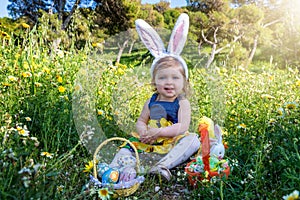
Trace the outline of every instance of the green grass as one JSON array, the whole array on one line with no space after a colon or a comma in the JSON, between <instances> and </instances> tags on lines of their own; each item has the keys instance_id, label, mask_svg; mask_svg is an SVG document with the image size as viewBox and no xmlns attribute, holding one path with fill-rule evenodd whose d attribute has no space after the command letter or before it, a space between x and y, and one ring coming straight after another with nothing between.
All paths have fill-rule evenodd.
<instances>
[{"instance_id":1,"label":"green grass","mask_svg":"<svg viewBox=\"0 0 300 200\"><path fill-rule=\"evenodd\" d=\"M127 137L134 128L135 121L139 114L144 102L152 93L148 68L140 60L141 56L123 58L124 65L115 66L109 62L110 54L103 59L98 55L94 55L91 46L81 50L72 49L62 54L51 54L40 32L34 31L24 34L24 40L18 46L13 37L11 40L2 39L0 49L0 170L0 199L91 199L88 193L83 190L83 186L89 181L88 174L83 172L85 165L93 158L90 152L106 138L114 136ZM193 113L190 131L196 133L198 122L201 116L211 117L221 125L227 133L224 138L229 147L226 152L232 171L228 179L217 180L213 183L201 183L197 189L190 186L184 173L185 163L172 171L174 177L170 183L161 183L152 177L146 176L146 180L129 199L199 199L280 199L285 195L300 189L300 142L299 127L300 112L299 103L300 89L299 72L292 69L281 70L271 66L255 66L250 70L229 67L212 71L196 68L190 69L190 81L193 89L190 98ZM87 134L87 126L92 126L94 134L86 148L80 138L81 133Z\"/></svg>"}]
</instances>

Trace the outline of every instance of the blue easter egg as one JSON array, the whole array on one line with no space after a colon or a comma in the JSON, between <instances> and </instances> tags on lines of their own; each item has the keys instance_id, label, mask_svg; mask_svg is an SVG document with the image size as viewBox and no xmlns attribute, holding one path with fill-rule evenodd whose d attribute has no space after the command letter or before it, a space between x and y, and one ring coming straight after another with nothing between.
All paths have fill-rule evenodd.
<instances>
[{"instance_id":1,"label":"blue easter egg","mask_svg":"<svg viewBox=\"0 0 300 200\"><path fill-rule=\"evenodd\" d=\"M120 174L118 169L114 168L111 168L109 169L105 172L104 173L102 176L102 183L106 184L107 183L113 183L113 184L118 182L119 178L119 174Z\"/></svg>"},{"instance_id":2,"label":"blue easter egg","mask_svg":"<svg viewBox=\"0 0 300 200\"><path fill-rule=\"evenodd\" d=\"M110 169L109 165L105 163L99 163L97 166L97 172L99 177L103 177L102 176L106 171Z\"/></svg>"}]
</instances>

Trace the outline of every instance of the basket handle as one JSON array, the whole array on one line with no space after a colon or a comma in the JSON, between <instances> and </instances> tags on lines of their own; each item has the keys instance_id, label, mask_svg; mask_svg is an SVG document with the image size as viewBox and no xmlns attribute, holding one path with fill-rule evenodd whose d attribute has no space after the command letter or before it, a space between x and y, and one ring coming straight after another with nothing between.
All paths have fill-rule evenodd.
<instances>
[{"instance_id":1,"label":"basket handle","mask_svg":"<svg viewBox=\"0 0 300 200\"><path fill-rule=\"evenodd\" d=\"M208 128L207 124L199 124L198 129L200 136L199 140L200 138L201 145L197 152L195 156L197 157L201 155L202 156L202 160L204 165L204 169L207 171L210 171L209 160L210 155L210 151L209 134L207 128Z\"/></svg>"},{"instance_id":2,"label":"basket handle","mask_svg":"<svg viewBox=\"0 0 300 200\"><path fill-rule=\"evenodd\" d=\"M199 124L198 127L198 132L200 136L199 141L200 139L200 143L202 144L203 141L202 140L203 131L206 130L207 130L208 126L207 124ZM200 156L200 155L202 151L202 145L201 145L200 146L200 147L197 152L195 156L197 157Z\"/></svg>"},{"instance_id":3,"label":"basket handle","mask_svg":"<svg viewBox=\"0 0 300 200\"><path fill-rule=\"evenodd\" d=\"M96 160L97 155L101 148L105 145L111 141L118 140L126 142L134 149L135 153L136 161L137 173L139 173L140 169L139 170L140 166L140 162L138 152L135 146L128 140L124 138L118 137L112 137L114 138L110 138L104 141L99 145L95 151L94 155L93 156L93 173L95 178L97 178Z\"/></svg>"}]
</instances>

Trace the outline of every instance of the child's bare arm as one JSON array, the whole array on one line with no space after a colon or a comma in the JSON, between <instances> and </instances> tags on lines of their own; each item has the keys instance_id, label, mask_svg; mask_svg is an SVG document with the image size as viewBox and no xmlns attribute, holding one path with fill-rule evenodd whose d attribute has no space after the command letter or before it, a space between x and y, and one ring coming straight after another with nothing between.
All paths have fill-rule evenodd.
<instances>
[{"instance_id":1,"label":"child's bare arm","mask_svg":"<svg viewBox=\"0 0 300 200\"><path fill-rule=\"evenodd\" d=\"M171 126L166 127L162 128L148 128L147 135L148 136L141 141L145 143L150 143L155 140L159 137L174 137L178 135L182 134L188 130L190 124L191 118L191 111L190 104L188 100L182 100L178 103L180 104L180 108L178 112L178 123L174 124Z\"/></svg>"},{"instance_id":2,"label":"child's bare arm","mask_svg":"<svg viewBox=\"0 0 300 200\"><path fill-rule=\"evenodd\" d=\"M142 111L137 121L136 126L137 132L138 132L140 136L146 133L147 131L147 125L149 120L150 112L148 105L150 100L147 100L143 107Z\"/></svg>"},{"instance_id":3,"label":"child's bare arm","mask_svg":"<svg viewBox=\"0 0 300 200\"><path fill-rule=\"evenodd\" d=\"M180 108L178 112L178 123L172 125L164 128L161 128L159 135L159 137L173 137L182 134L188 130L189 128L190 123L191 119L191 110L189 101L185 99L186 100L182 100L179 102Z\"/></svg>"}]
</instances>

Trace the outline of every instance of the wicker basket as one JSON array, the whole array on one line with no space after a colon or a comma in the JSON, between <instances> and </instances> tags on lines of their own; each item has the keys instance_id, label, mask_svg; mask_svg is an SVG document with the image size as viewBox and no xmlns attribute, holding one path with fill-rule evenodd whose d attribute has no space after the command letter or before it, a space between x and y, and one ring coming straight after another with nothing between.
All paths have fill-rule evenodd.
<instances>
[{"instance_id":1,"label":"wicker basket","mask_svg":"<svg viewBox=\"0 0 300 200\"><path fill-rule=\"evenodd\" d=\"M210 180L210 178L214 177L215 176L222 177L226 176L227 179L230 173L230 167L228 167L220 173L219 173L215 171L208 171L208 173L209 173L207 178L204 178L204 174L197 172L192 172L188 170L189 166L194 162L196 161L194 160L192 160L192 161L188 163L185 169L185 171L188 176L188 180L190 184L194 187L198 186L197 185L197 182L201 181L205 179Z\"/></svg>"},{"instance_id":2,"label":"wicker basket","mask_svg":"<svg viewBox=\"0 0 300 200\"><path fill-rule=\"evenodd\" d=\"M197 187L197 182L201 181L205 179L209 180L213 177L216 176L220 177L224 177L224 174L227 179L230 173L230 168L228 165L222 172L218 173L217 171L211 171L210 169L209 162L208 162L204 160L208 160L210 156L209 155L209 134L207 129L207 125L199 124L198 130L201 137L200 141L201 141L202 146L206 147L202 149L199 149L195 157L200 156L202 150L202 158L204 166L204 170L208 172L208 177L206 177L206 179L204 174L199 172L193 172L189 171L189 168L192 163L196 161L195 159L189 162L185 168L185 171L188 177L189 182L193 187ZM203 156L203 154L206 154L206 157Z\"/></svg>"},{"instance_id":3,"label":"wicker basket","mask_svg":"<svg viewBox=\"0 0 300 200\"><path fill-rule=\"evenodd\" d=\"M135 146L128 140L123 138L118 137L114 137L106 140L99 145L96 150L93 157L93 175L97 180L97 162L97 158L96 160L97 155L103 146L112 141L118 140L121 141L126 142L134 149L136 160L136 169L137 175L140 171L140 162L138 152ZM124 197L128 196L132 194L139 188L140 184L141 183L137 183L132 186L133 187L122 189L115 189L114 192L114 198L120 197Z\"/></svg>"}]
</instances>

